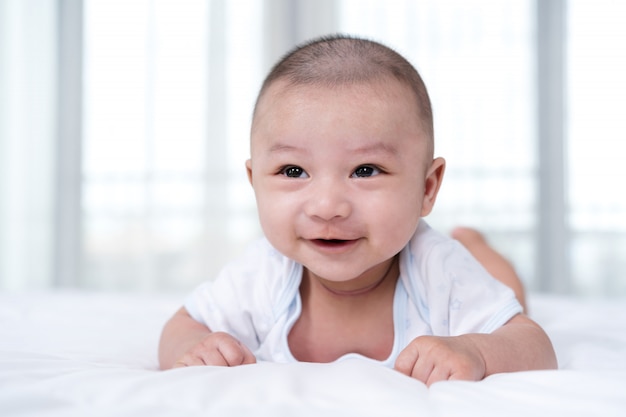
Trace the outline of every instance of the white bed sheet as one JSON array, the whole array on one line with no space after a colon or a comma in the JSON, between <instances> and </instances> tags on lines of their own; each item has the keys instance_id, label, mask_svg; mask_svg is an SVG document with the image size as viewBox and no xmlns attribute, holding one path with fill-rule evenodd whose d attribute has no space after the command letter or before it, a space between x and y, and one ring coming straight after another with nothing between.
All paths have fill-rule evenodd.
<instances>
[{"instance_id":1,"label":"white bed sheet","mask_svg":"<svg viewBox=\"0 0 626 417\"><path fill-rule=\"evenodd\" d=\"M534 416L626 416L626 302L622 300L587 301L562 297L530 295L531 316L542 324L553 340L561 369L557 371L540 371L493 375L480 382L441 382L429 387L393 371L364 361L354 360L331 364L282 364L265 363L235 368L194 367L162 372L157 370L157 344L162 325L181 303L182 297L100 294L72 292L42 294L0 295L0 416L271 416Z\"/></svg>"}]
</instances>

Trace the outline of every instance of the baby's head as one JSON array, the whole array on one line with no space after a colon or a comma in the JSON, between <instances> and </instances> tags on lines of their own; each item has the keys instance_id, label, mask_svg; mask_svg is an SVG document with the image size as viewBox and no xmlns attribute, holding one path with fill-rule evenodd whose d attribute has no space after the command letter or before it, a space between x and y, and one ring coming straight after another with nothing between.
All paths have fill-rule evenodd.
<instances>
[{"instance_id":1,"label":"baby's head","mask_svg":"<svg viewBox=\"0 0 626 417\"><path fill-rule=\"evenodd\" d=\"M409 88L414 97L416 106L416 117L420 122L427 144L427 155L432 159L434 146L434 136L432 108L426 87L418 72L403 56L386 46L370 40L340 35L334 35L313 40L297 47L283 57L272 69L265 79L258 96L254 112L252 128L254 130L257 113L269 88L279 81L283 82L286 88L309 85L327 88L337 88L359 84L369 84L394 80Z\"/></svg>"},{"instance_id":2,"label":"baby's head","mask_svg":"<svg viewBox=\"0 0 626 417\"><path fill-rule=\"evenodd\" d=\"M424 84L415 69L401 56L378 43L345 37L332 37L313 41L291 52L274 67L263 85L255 109L251 135L251 157L246 163L249 177L254 189L262 228L268 240L283 254L301 264L312 274L335 283L355 279L362 284L384 272L417 229L420 219L431 211L442 179L445 163L441 158L433 159L433 133L431 107Z\"/></svg>"}]
</instances>

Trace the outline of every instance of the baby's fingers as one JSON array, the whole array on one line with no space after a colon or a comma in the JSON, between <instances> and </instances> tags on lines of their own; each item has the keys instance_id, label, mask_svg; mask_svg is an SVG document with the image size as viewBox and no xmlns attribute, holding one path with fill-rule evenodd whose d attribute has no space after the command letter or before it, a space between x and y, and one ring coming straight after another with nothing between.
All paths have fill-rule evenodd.
<instances>
[{"instance_id":1,"label":"baby's fingers","mask_svg":"<svg viewBox=\"0 0 626 417\"><path fill-rule=\"evenodd\" d=\"M396 370L408 376L413 376L414 371L416 367L419 356L419 350L415 344L410 344L402 351L401 351L396 360L394 367Z\"/></svg>"},{"instance_id":2,"label":"baby's fingers","mask_svg":"<svg viewBox=\"0 0 626 417\"><path fill-rule=\"evenodd\" d=\"M228 366L227 362L217 347L207 348L201 345L194 348L194 349L186 354L174 364L173 368L195 366Z\"/></svg>"},{"instance_id":3,"label":"baby's fingers","mask_svg":"<svg viewBox=\"0 0 626 417\"><path fill-rule=\"evenodd\" d=\"M206 361L205 356L207 355L203 352L199 352L197 353L189 353L185 354L182 358L176 361L172 367L172 368L176 368L194 366L202 366L206 365Z\"/></svg>"},{"instance_id":4,"label":"baby's fingers","mask_svg":"<svg viewBox=\"0 0 626 417\"><path fill-rule=\"evenodd\" d=\"M218 352L221 357L222 362L219 366L235 366L256 363L256 358L248 348L237 340L230 338L232 339L225 340L218 345Z\"/></svg>"},{"instance_id":5,"label":"baby's fingers","mask_svg":"<svg viewBox=\"0 0 626 417\"><path fill-rule=\"evenodd\" d=\"M430 374L425 382L427 386L429 386L436 382L445 381L451 379L451 370L447 367L443 367L439 366L434 368Z\"/></svg>"},{"instance_id":6,"label":"baby's fingers","mask_svg":"<svg viewBox=\"0 0 626 417\"><path fill-rule=\"evenodd\" d=\"M235 366L255 363L256 359L250 350L236 339L227 333L217 332L209 335L196 345L174 364L174 367L197 366Z\"/></svg>"},{"instance_id":7,"label":"baby's fingers","mask_svg":"<svg viewBox=\"0 0 626 417\"><path fill-rule=\"evenodd\" d=\"M400 364L396 363L396 369L404 374L427 384L428 385L432 382L433 374L437 377L439 373L432 361L427 358L420 356L418 351L417 357L405 358Z\"/></svg>"},{"instance_id":8,"label":"baby's fingers","mask_svg":"<svg viewBox=\"0 0 626 417\"><path fill-rule=\"evenodd\" d=\"M429 386L435 382L446 380L451 376L451 370L445 360L441 360L440 353L436 348L442 340L437 338L427 337L420 337L413 340L399 355L395 364L395 369L404 374L420 381Z\"/></svg>"}]
</instances>

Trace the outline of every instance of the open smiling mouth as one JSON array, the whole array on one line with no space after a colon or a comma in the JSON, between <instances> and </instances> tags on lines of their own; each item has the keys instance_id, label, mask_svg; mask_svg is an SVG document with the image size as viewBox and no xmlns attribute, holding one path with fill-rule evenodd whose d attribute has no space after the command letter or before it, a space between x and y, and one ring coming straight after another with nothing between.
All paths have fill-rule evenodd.
<instances>
[{"instance_id":1,"label":"open smiling mouth","mask_svg":"<svg viewBox=\"0 0 626 417\"><path fill-rule=\"evenodd\" d=\"M333 248L337 249L344 248L351 246L359 240L357 239L352 240L334 239L313 239L312 242L319 247L329 249L333 249Z\"/></svg>"},{"instance_id":2,"label":"open smiling mouth","mask_svg":"<svg viewBox=\"0 0 626 417\"><path fill-rule=\"evenodd\" d=\"M350 241L349 240L333 239L315 239L315 243L316 242L320 244L331 245L340 245Z\"/></svg>"}]
</instances>

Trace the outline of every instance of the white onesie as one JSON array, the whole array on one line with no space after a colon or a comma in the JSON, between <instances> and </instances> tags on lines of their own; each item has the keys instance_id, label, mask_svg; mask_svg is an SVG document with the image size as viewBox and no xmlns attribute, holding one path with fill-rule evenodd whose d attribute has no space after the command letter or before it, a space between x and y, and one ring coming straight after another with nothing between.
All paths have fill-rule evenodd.
<instances>
[{"instance_id":1,"label":"white onesie","mask_svg":"<svg viewBox=\"0 0 626 417\"><path fill-rule=\"evenodd\" d=\"M399 353L415 338L422 335L452 336L469 333L491 333L523 310L512 290L493 278L469 253L460 243L433 230L421 219L418 229L400 255L400 278L397 283L394 299L394 344L390 357L380 363L392 368ZM289 349L287 335L302 311L299 290L303 266L284 256L272 247L267 240L261 239L255 243L238 259L225 266L215 280L202 284L189 295L184 306L192 317L212 330L227 332L247 346L259 361L288 362L296 361ZM339 359L357 357L373 360L357 354L348 354Z\"/></svg>"}]
</instances>

